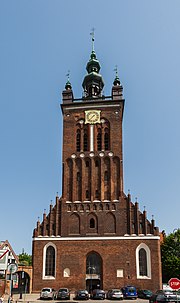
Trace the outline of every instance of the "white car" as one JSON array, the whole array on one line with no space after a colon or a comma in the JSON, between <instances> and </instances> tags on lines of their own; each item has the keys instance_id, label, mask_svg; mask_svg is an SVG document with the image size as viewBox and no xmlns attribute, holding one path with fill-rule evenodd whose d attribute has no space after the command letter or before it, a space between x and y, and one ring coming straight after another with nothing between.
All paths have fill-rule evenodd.
<instances>
[{"instance_id":1,"label":"white car","mask_svg":"<svg viewBox=\"0 0 180 303\"><path fill-rule=\"evenodd\" d=\"M56 290L52 288L46 287L47 288L43 288L41 291L40 295L40 299L52 299L52 300L56 299Z\"/></svg>"}]
</instances>

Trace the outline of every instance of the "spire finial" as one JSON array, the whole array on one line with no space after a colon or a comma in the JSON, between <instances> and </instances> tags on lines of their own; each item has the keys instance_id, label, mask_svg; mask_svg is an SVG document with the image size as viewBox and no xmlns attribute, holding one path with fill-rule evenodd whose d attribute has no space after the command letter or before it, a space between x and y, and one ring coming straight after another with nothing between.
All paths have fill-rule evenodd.
<instances>
[{"instance_id":1,"label":"spire finial","mask_svg":"<svg viewBox=\"0 0 180 303\"><path fill-rule=\"evenodd\" d=\"M66 90L71 89L72 89L71 84L69 78L70 80L70 71L69 69L67 75L66 73L67 81L65 87Z\"/></svg>"},{"instance_id":2,"label":"spire finial","mask_svg":"<svg viewBox=\"0 0 180 303\"><path fill-rule=\"evenodd\" d=\"M115 85L120 85L120 80L118 74L118 69L117 64L114 69L115 73L116 73L114 82L112 83Z\"/></svg>"},{"instance_id":3,"label":"spire finial","mask_svg":"<svg viewBox=\"0 0 180 303\"><path fill-rule=\"evenodd\" d=\"M114 70L116 74L116 77L118 77L118 66L116 64Z\"/></svg>"},{"instance_id":4,"label":"spire finial","mask_svg":"<svg viewBox=\"0 0 180 303\"><path fill-rule=\"evenodd\" d=\"M67 78L67 82L69 82L70 78L70 71L69 69L66 75Z\"/></svg>"},{"instance_id":5,"label":"spire finial","mask_svg":"<svg viewBox=\"0 0 180 303\"><path fill-rule=\"evenodd\" d=\"M94 51L94 41L95 39L94 38L95 28L92 28L90 35L92 36L92 51Z\"/></svg>"}]
</instances>

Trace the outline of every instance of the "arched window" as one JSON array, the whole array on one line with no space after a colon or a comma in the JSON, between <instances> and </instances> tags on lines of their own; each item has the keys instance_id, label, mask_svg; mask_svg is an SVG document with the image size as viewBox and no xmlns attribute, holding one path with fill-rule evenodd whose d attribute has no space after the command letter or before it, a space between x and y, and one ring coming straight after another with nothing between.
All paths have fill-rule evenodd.
<instances>
[{"instance_id":1,"label":"arched window","mask_svg":"<svg viewBox=\"0 0 180 303\"><path fill-rule=\"evenodd\" d=\"M144 248L141 248L139 251L139 270L140 276L147 276L147 257L146 252Z\"/></svg>"},{"instance_id":2,"label":"arched window","mask_svg":"<svg viewBox=\"0 0 180 303\"><path fill-rule=\"evenodd\" d=\"M87 199L91 198L89 196L89 190L86 190L86 199Z\"/></svg>"},{"instance_id":3,"label":"arched window","mask_svg":"<svg viewBox=\"0 0 180 303\"><path fill-rule=\"evenodd\" d=\"M77 181L80 182L81 181L81 177L80 172L77 172Z\"/></svg>"},{"instance_id":4,"label":"arched window","mask_svg":"<svg viewBox=\"0 0 180 303\"><path fill-rule=\"evenodd\" d=\"M100 128L98 129L97 140L97 150L100 151L102 150L102 133Z\"/></svg>"},{"instance_id":5,"label":"arched window","mask_svg":"<svg viewBox=\"0 0 180 303\"><path fill-rule=\"evenodd\" d=\"M151 261L150 250L148 246L146 244L142 243L136 248L136 262L137 278L142 279L150 279L151 277Z\"/></svg>"},{"instance_id":6,"label":"arched window","mask_svg":"<svg viewBox=\"0 0 180 303\"><path fill-rule=\"evenodd\" d=\"M48 246L46 250L45 267L45 276L50 276L55 277L55 249L52 245Z\"/></svg>"},{"instance_id":7,"label":"arched window","mask_svg":"<svg viewBox=\"0 0 180 303\"><path fill-rule=\"evenodd\" d=\"M93 210L97 210L97 207L95 203L93 206Z\"/></svg>"},{"instance_id":8,"label":"arched window","mask_svg":"<svg viewBox=\"0 0 180 303\"><path fill-rule=\"evenodd\" d=\"M99 191L100 190L96 189L95 194L95 198L98 199L99 199Z\"/></svg>"},{"instance_id":9,"label":"arched window","mask_svg":"<svg viewBox=\"0 0 180 303\"><path fill-rule=\"evenodd\" d=\"M95 222L94 218L91 218L90 221L90 228L95 228Z\"/></svg>"},{"instance_id":10,"label":"arched window","mask_svg":"<svg viewBox=\"0 0 180 303\"><path fill-rule=\"evenodd\" d=\"M104 144L105 150L109 150L110 149L109 144L110 146L109 141L110 141L109 138L109 129L107 128L105 128L104 140Z\"/></svg>"},{"instance_id":11,"label":"arched window","mask_svg":"<svg viewBox=\"0 0 180 303\"><path fill-rule=\"evenodd\" d=\"M104 180L105 182L109 181L109 176L108 171L105 171L104 176Z\"/></svg>"},{"instance_id":12,"label":"arched window","mask_svg":"<svg viewBox=\"0 0 180 303\"><path fill-rule=\"evenodd\" d=\"M88 151L88 140L87 129L85 129L84 132L84 151Z\"/></svg>"},{"instance_id":13,"label":"arched window","mask_svg":"<svg viewBox=\"0 0 180 303\"><path fill-rule=\"evenodd\" d=\"M81 146L81 136L80 129L77 129L76 136L76 151L79 152L80 152Z\"/></svg>"}]
</instances>

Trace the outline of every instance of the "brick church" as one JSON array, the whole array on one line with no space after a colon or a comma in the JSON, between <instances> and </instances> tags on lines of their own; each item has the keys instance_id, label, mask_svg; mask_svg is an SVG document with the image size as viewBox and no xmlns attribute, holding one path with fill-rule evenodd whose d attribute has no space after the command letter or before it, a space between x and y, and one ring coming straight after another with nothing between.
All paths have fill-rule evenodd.
<instances>
[{"instance_id":1,"label":"brick church","mask_svg":"<svg viewBox=\"0 0 180 303\"><path fill-rule=\"evenodd\" d=\"M123 188L123 147L122 128L124 105L123 88L117 73L113 82L111 95L103 96L104 81L100 73L100 65L93 47L89 60L86 67L87 71L82 84L83 88L83 97L79 99L74 98L71 84L68 77L65 89L62 93L62 101L61 108L63 116L63 174L62 197L56 197L55 205L50 205L49 214L44 213L42 222L38 221L33 233L33 291L38 292L42 288L47 286L55 288L66 287L72 290L83 289L91 290L98 287L107 290L111 288L120 288L126 285L133 285L139 288L155 290L161 288L161 262L159 229L155 225L154 219L148 220L146 210L140 211L138 201L132 202L130 193L125 194Z\"/></svg>"}]
</instances>

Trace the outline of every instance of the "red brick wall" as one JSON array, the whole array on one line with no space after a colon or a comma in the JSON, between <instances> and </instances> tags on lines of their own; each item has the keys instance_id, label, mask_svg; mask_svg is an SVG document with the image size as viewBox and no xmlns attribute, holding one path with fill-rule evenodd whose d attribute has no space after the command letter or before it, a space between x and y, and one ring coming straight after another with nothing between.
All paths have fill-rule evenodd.
<instances>
[{"instance_id":1,"label":"red brick wall","mask_svg":"<svg viewBox=\"0 0 180 303\"><path fill-rule=\"evenodd\" d=\"M159 240L147 240L100 240L92 241L94 240L80 241L51 241L57 246L56 273L56 280L42 280L43 254L43 247L48 242L43 240L39 241L34 241L33 280L33 291L35 292L40 291L41 288L46 286L53 287L57 289L60 287L67 287L73 291L77 289L81 289L86 287L86 257L88 253L93 251L99 254L102 258L103 272L103 278L102 285L105 290L112 288L121 287L128 284L134 285L140 288L146 288L154 290L161 288L161 266L160 255ZM141 243L145 243L150 248L151 254L151 266L152 274L151 279L136 279L136 262L135 253L137 246ZM70 268L70 278L63 277L63 270L66 268ZM123 269L124 277L122 278L117 278L117 269Z\"/></svg>"}]
</instances>

